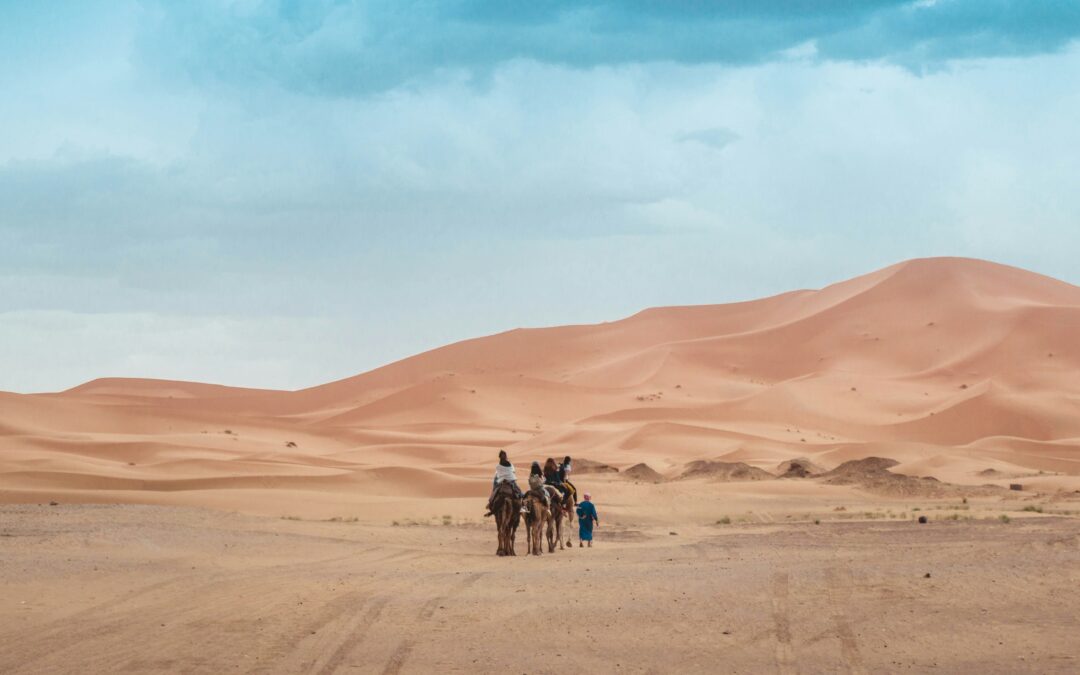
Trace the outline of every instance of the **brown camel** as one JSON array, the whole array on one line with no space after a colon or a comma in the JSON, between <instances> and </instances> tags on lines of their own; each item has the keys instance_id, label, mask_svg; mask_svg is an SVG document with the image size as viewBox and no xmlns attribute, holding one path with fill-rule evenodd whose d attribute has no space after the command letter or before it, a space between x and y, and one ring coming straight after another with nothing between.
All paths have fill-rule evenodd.
<instances>
[{"instance_id":1,"label":"brown camel","mask_svg":"<svg viewBox=\"0 0 1080 675\"><path fill-rule=\"evenodd\" d=\"M525 497L526 512L525 517L529 553L533 555L542 555L542 535L551 518L551 513L543 497L530 490Z\"/></svg>"},{"instance_id":2,"label":"brown camel","mask_svg":"<svg viewBox=\"0 0 1080 675\"><path fill-rule=\"evenodd\" d=\"M522 501L516 494L511 483L502 482L498 487L492 500L492 512L495 517L498 536L497 556L516 556L514 544L517 530L520 520Z\"/></svg>"},{"instance_id":3,"label":"brown camel","mask_svg":"<svg viewBox=\"0 0 1080 675\"><path fill-rule=\"evenodd\" d=\"M546 533L550 552L554 552L557 540L560 550L564 549L562 534L564 518L568 525L573 522L574 506L574 501L569 491L563 492L561 500L553 489L548 489L551 496L551 519L547 526ZM573 546L568 534L566 546Z\"/></svg>"}]
</instances>

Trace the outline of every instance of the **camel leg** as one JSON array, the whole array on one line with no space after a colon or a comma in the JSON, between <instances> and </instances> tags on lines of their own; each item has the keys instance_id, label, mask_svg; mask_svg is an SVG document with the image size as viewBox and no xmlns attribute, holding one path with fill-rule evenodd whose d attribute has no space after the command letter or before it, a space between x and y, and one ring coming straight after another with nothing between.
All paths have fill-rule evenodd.
<instances>
[{"instance_id":1,"label":"camel leg","mask_svg":"<svg viewBox=\"0 0 1080 675\"><path fill-rule=\"evenodd\" d=\"M538 556L542 554L541 533L541 521L538 519L536 523L534 523L531 533L532 539L532 555Z\"/></svg>"},{"instance_id":2,"label":"camel leg","mask_svg":"<svg viewBox=\"0 0 1080 675\"><path fill-rule=\"evenodd\" d=\"M561 513L557 516L553 516L551 520L548 523L546 534L547 536L549 554L555 552L555 534L561 519Z\"/></svg>"},{"instance_id":3,"label":"camel leg","mask_svg":"<svg viewBox=\"0 0 1080 675\"><path fill-rule=\"evenodd\" d=\"M505 555L505 537L504 528L505 524L501 511L496 514L497 537L498 539L497 553L496 551L497 556L501 556Z\"/></svg>"},{"instance_id":4,"label":"camel leg","mask_svg":"<svg viewBox=\"0 0 1080 675\"><path fill-rule=\"evenodd\" d=\"M527 541L527 551L529 555L534 555L536 554L534 542L535 518L531 522L527 519L526 525Z\"/></svg>"}]
</instances>

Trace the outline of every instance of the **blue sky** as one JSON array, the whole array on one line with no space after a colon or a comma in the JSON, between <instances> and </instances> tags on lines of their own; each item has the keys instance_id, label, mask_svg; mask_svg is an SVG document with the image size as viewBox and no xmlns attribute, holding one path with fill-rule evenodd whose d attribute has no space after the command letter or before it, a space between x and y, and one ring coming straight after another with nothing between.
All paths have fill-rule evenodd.
<instances>
[{"instance_id":1,"label":"blue sky","mask_svg":"<svg viewBox=\"0 0 1080 675\"><path fill-rule=\"evenodd\" d=\"M47 391L106 375L177 378L292 389L342 377L455 340L516 327L611 320L654 305L725 302L821 285L918 255L965 255L999 260L1080 283L1080 2L988 0L505 2L486 1L362 2L237 0L0 2L0 390Z\"/></svg>"}]
</instances>

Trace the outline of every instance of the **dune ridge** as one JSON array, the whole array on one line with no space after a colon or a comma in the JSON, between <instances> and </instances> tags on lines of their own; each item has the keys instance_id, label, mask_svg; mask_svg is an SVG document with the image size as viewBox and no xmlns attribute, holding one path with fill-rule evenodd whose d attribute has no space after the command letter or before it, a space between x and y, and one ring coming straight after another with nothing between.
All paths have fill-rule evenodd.
<instances>
[{"instance_id":1,"label":"dune ridge","mask_svg":"<svg viewBox=\"0 0 1080 675\"><path fill-rule=\"evenodd\" d=\"M642 463L659 476L693 475L693 468L741 464L756 478L795 458L826 472L850 460L881 456L898 462L890 471L976 485L1008 483L1011 476L1038 471L1055 474L1044 481L1062 490L1080 485L1080 288L1024 270L972 259L938 258L908 261L815 291L795 291L764 299L723 305L653 308L611 323L514 330L452 344L350 378L292 392L146 379L102 378L53 394L0 393L0 501L29 501L42 494L112 495L187 492L191 503L216 490L272 494L279 490L360 491L373 498L398 494L440 498L486 494L495 449L506 448L523 473L532 458L582 456L623 469Z\"/></svg>"}]
</instances>

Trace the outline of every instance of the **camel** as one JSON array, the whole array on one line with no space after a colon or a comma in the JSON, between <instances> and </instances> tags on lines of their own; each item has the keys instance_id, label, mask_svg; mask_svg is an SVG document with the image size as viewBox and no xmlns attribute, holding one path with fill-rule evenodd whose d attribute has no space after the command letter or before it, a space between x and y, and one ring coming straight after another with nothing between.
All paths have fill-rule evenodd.
<instances>
[{"instance_id":1,"label":"camel","mask_svg":"<svg viewBox=\"0 0 1080 675\"><path fill-rule=\"evenodd\" d=\"M516 496L513 487L510 483L503 482L497 487L492 503L492 512L495 517L498 536L497 556L516 556L515 545L516 531L520 521L522 499Z\"/></svg>"},{"instance_id":2,"label":"camel","mask_svg":"<svg viewBox=\"0 0 1080 675\"><path fill-rule=\"evenodd\" d=\"M554 552L557 540L560 550L564 549L562 537L563 521L565 517L568 526L573 521L574 513L574 501L568 490L563 493L563 498L559 499L554 489L548 489L551 496L551 518L547 526L546 534L548 540L549 552ZM568 534L565 546L573 546Z\"/></svg>"},{"instance_id":3,"label":"camel","mask_svg":"<svg viewBox=\"0 0 1080 675\"><path fill-rule=\"evenodd\" d=\"M542 533L551 520L551 512L542 496L531 491L525 495L525 503L527 510L525 518L529 554L541 556L543 547L542 542Z\"/></svg>"}]
</instances>

